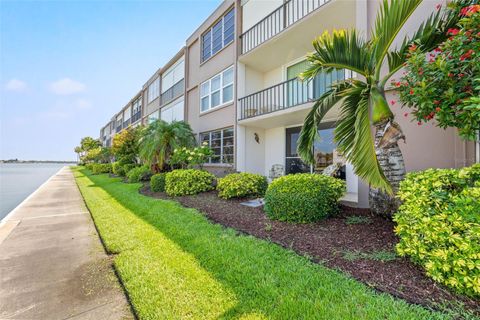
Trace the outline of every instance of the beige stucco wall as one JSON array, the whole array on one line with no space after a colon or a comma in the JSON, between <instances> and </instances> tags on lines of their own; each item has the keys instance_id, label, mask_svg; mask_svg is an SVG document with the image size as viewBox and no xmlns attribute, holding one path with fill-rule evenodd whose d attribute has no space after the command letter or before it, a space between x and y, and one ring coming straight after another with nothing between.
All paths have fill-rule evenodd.
<instances>
[{"instance_id":1,"label":"beige stucco wall","mask_svg":"<svg viewBox=\"0 0 480 320\"><path fill-rule=\"evenodd\" d=\"M243 0L242 3L243 16L242 17L242 33L250 28L261 20L266 16L283 4L284 0Z\"/></svg>"}]
</instances>

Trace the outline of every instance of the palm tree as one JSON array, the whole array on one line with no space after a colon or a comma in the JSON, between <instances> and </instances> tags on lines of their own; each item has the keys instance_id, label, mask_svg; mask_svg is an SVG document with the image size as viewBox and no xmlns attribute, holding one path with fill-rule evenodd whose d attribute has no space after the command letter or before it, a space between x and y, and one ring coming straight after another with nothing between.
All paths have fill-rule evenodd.
<instances>
[{"instance_id":1,"label":"palm tree","mask_svg":"<svg viewBox=\"0 0 480 320\"><path fill-rule=\"evenodd\" d=\"M405 177L405 165L398 141L405 138L401 129L395 121L385 97L385 87L390 78L401 69L407 58L410 46L414 44L424 52L429 52L445 39L448 28L455 26L458 20L459 7L472 1L459 0L455 9L439 10L431 15L411 37L406 37L398 48L391 48L393 42L406 22L423 0L384 0L376 19L370 39L366 40L360 37L355 30L327 32L313 41L314 52L307 56L311 66L300 76L304 79L312 79L320 72L331 72L337 69L346 69L355 72L359 77L336 82L315 103L306 118L299 139L298 152L307 163L314 163L313 152L314 143L318 136L318 127L327 112L335 105L339 105L340 115L334 133L338 149L353 166L356 174L370 185L370 207L376 213L390 215L397 210L398 203L394 196L400 181ZM371 124L377 132L372 137Z\"/></svg>"},{"instance_id":2,"label":"palm tree","mask_svg":"<svg viewBox=\"0 0 480 320\"><path fill-rule=\"evenodd\" d=\"M171 123L168 123L162 120L156 120L146 128L143 136L140 140L140 150L139 154L141 159L151 168L152 172L157 173L166 169L169 160L174 150L181 147L191 147L195 145L195 139L190 125L183 121L175 121Z\"/></svg>"}]
</instances>

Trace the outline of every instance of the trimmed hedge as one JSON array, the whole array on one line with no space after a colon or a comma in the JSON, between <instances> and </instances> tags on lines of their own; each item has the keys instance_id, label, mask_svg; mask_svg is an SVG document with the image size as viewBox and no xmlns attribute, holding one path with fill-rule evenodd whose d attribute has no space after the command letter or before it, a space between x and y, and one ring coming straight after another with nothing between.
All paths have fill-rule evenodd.
<instances>
[{"instance_id":1,"label":"trimmed hedge","mask_svg":"<svg viewBox=\"0 0 480 320\"><path fill-rule=\"evenodd\" d=\"M217 188L219 197L226 199L235 198L247 197L254 196L263 196L267 188L268 184L266 177L258 174L247 173L243 172L244 173L236 173L230 174L218 180Z\"/></svg>"},{"instance_id":2,"label":"trimmed hedge","mask_svg":"<svg viewBox=\"0 0 480 320\"><path fill-rule=\"evenodd\" d=\"M164 192L165 190L165 178L166 174L164 173L160 173L152 176L150 182L150 187L151 191L156 192Z\"/></svg>"},{"instance_id":3,"label":"trimmed hedge","mask_svg":"<svg viewBox=\"0 0 480 320\"><path fill-rule=\"evenodd\" d=\"M129 172L133 169L138 167L138 165L131 163L127 163L129 164L122 164L123 175L121 175L127 177L128 172Z\"/></svg>"},{"instance_id":4,"label":"trimmed hedge","mask_svg":"<svg viewBox=\"0 0 480 320\"><path fill-rule=\"evenodd\" d=\"M112 164L112 170L113 174L117 175L118 176L125 176L124 166L121 162L117 161Z\"/></svg>"},{"instance_id":5,"label":"trimmed hedge","mask_svg":"<svg viewBox=\"0 0 480 320\"><path fill-rule=\"evenodd\" d=\"M112 171L112 165L109 163L105 163L107 164L93 164L92 167L91 171L95 174L111 173Z\"/></svg>"},{"instance_id":6,"label":"trimmed hedge","mask_svg":"<svg viewBox=\"0 0 480 320\"><path fill-rule=\"evenodd\" d=\"M397 248L398 254L402 256L410 256L411 260L425 268L427 274L436 281L444 284L462 293L472 296L480 297L480 163L471 167L458 170L452 169L431 169L421 172L409 173L400 186L398 196L403 202L398 211L394 216L394 220L397 224L395 231L400 238Z\"/></svg>"},{"instance_id":7,"label":"trimmed hedge","mask_svg":"<svg viewBox=\"0 0 480 320\"><path fill-rule=\"evenodd\" d=\"M136 183L142 181L148 181L152 175L150 168L147 166L139 166L141 167L136 167L132 169L126 174L127 178L128 183Z\"/></svg>"},{"instance_id":8,"label":"trimmed hedge","mask_svg":"<svg viewBox=\"0 0 480 320\"><path fill-rule=\"evenodd\" d=\"M207 171L195 169L180 169L178 170L174 170L166 174L165 183L165 190L168 195L173 196L177 196L197 194L198 193L208 191L213 189L213 183L215 179L215 176Z\"/></svg>"},{"instance_id":9,"label":"trimmed hedge","mask_svg":"<svg viewBox=\"0 0 480 320\"><path fill-rule=\"evenodd\" d=\"M96 164L94 163L87 163L83 166L85 166L85 168L91 171L93 171L93 166Z\"/></svg>"},{"instance_id":10,"label":"trimmed hedge","mask_svg":"<svg viewBox=\"0 0 480 320\"><path fill-rule=\"evenodd\" d=\"M269 185L264 198L265 202L264 210L269 217L274 220L304 223L317 221L337 212L338 208L338 201L343 195L346 189L345 182L339 179L327 176L315 174L295 174L281 177L275 180Z\"/></svg>"}]
</instances>

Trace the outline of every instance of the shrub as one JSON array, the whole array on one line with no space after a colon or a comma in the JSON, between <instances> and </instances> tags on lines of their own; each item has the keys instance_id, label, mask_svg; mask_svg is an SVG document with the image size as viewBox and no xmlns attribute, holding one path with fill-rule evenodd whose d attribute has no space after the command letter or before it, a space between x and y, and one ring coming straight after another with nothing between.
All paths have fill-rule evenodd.
<instances>
[{"instance_id":1,"label":"shrub","mask_svg":"<svg viewBox=\"0 0 480 320\"><path fill-rule=\"evenodd\" d=\"M137 164L130 163L126 163L128 164L123 164L122 167L121 171L123 171L123 175L121 176L127 176L128 172L129 172L133 169L139 166L135 165Z\"/></svg>"},{"instance_id":2,"label":"shrub","mask_svg":"<svg viewBox=\"0 0 480 320\"><path fill-rule=\"evenodd\" d=\"M87 163L86 162L85 167L87 170L93 171L93 165L94 167L95 163Z\"/></svg>"},{"instance_id":3,"label":"shrub","mask_svg":"<svg viewBox=\"0 0 480 320\"><path fill-rule=\"evenodd\" d=\"M130 183L134 183L142 181L148 181L152 175L150 168L147 166L139 166L141 167L136 167L132 169L126 174L128 182Z\"/></svg>"},{"instance_id":4,"label":"shrub","mask_svg":"<svg viewBox=\"0 0 480 320\"><path fill-rule=\"evenodd\" d=\"M121 162L117 161L112 164L112 170L113 174L117 175L118 176L125 176L125 172L123 166L124 166Z\"/></svg>"},{"instance_id":5,"label":"shrub","mask_svg":"<svg viewBox=\"0 0 480 320\"><path fill-rule=\"evenodd\" d=\"M284 221L305 223L319 220L327 216L335 213L338 209L337 203L344 193L346 188L344 181L328 176L313 174L295 174L281 177L275 180L269 185L265 195L265 211L271 219Z\"/></svg>"},{"instance_id":6,"label":"shrub","mask_svg":"<svg viewBox=\"0 0 480 320\"><path fill-rule=\"evenodd\" d=\"M110 164L93 164L92 169L93 174L111 173L112 171L112 165Z\"/></svg>"},{"instance_id":7,"label":"shrub","mask_svg":"<svg viewBox=\"0 0 480 320\"><path fill-rule=\"evenodd\" d=\"M215 178L215 176L207 171L195 169L178 169L180 170L175 170L166 174L165 183L165 190L168 195L172 196L176 196L196 194L202 192L208 191L213 189L212 185Z\"/></svg>"},{"instance_id":8,"label":"shrub","mask_svg":"<svg viewBox=\"0 0 480 320\"><path fill-rule=\"evenodd\" d=\"M408 255L412 260L425 268L427 274L435 280L470 296L480 296L480 163L471 167L458 170L452 169L431 169L421 172L409 173L406 178L401 184L398 195L403 202L394 218L397 224L395 231L400 238L396 251L402 256Z\"/></svg>"},{"instance_id":9,"label":"shrub","mask_svg":"<svg viewBox=\"0 0 480 320\"><path fill-rule=\"evenodd\" d=\"M219 179L217 189L219 192L219 197L227 199L232 198L239 197L258 196L262 196L264 195L268 185L266 177L257 174L247 173L235 173L227 175L223 178Z\"/></svg>"},{"instance_id":10,"label":"shrub","mask_svg":"<svg viewBox=\"0 0 480 320\"><path fill-rule=\"evenodd\" d=\"M161 192L165 191L165 173L160 173L152 176L150 182L150 189L154 192Z\"/></svg>"}]
</instances>

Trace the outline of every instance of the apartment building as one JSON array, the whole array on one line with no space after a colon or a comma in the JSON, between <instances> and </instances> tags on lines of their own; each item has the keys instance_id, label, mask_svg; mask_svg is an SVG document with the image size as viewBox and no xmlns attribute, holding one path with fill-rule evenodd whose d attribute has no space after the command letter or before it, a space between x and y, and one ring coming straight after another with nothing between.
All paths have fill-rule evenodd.
<instances>
[{"instance_id":1,"label":"apartment building","mask_svg":"<svg viewBox=\"0 0 480 320\"><path fill-rule=\"evenodd\" d=\"M186 91L185 95L186 107L186 113L185 120L190 124L200 143L208 143L214 154L206 165L211 171L220 174L231 171L235 168L235 137L236 115L236 101L235 78L238 41L238 6L237 1L225 0L186 41Z\"/></svg>"},{"instance_id":2,"label":"apartment building","mask_svg":"<svg viewBox=\"0 0 480 320\"><path fill-rule=\"evenodd\" d=\"M268 176L274 166L285 174L304 172L322 172L328 165L342 160L333 141L333 131L340 112L335 108L328 113L319 129L321 139L315 146L315 166L306 165L296 152L297 141L304 118L316 99L336 80L358 76L354 73L341 70L331 74L320 74L310 82L300 82L296 76L306 68L306 54L312 51L312 40L327 30L355 28L367 38L374 22L381 0L224 0L186 41L186 45L164 66L156 71L139 92L110 122L110 138L128 125L139 123L132 114L140 111L143 125L160 118L166 121L185 120L190 124L200 143L207 142L215 154L204 167L219 175L234 171L253 172ZM419 126L403 115L405 111L398 105L394 109L396 120L402 127L408 140L400 145L404 155L407 171L420 170L432 167L447 168L469 165L480 159L480 146L460 140L455 129L440 129L431 124ZM368 186L355 175L352 166L347 163L341 174L347 185L346 201L352 206L368 207ZM398 41L406 34L415 30L441 0L423 2L408 22ZM108 134L107 126L101 129L101 137L107 144ZM393 89L388 92L388 100L397 99Z\"/></svg>"}]
</instances>

